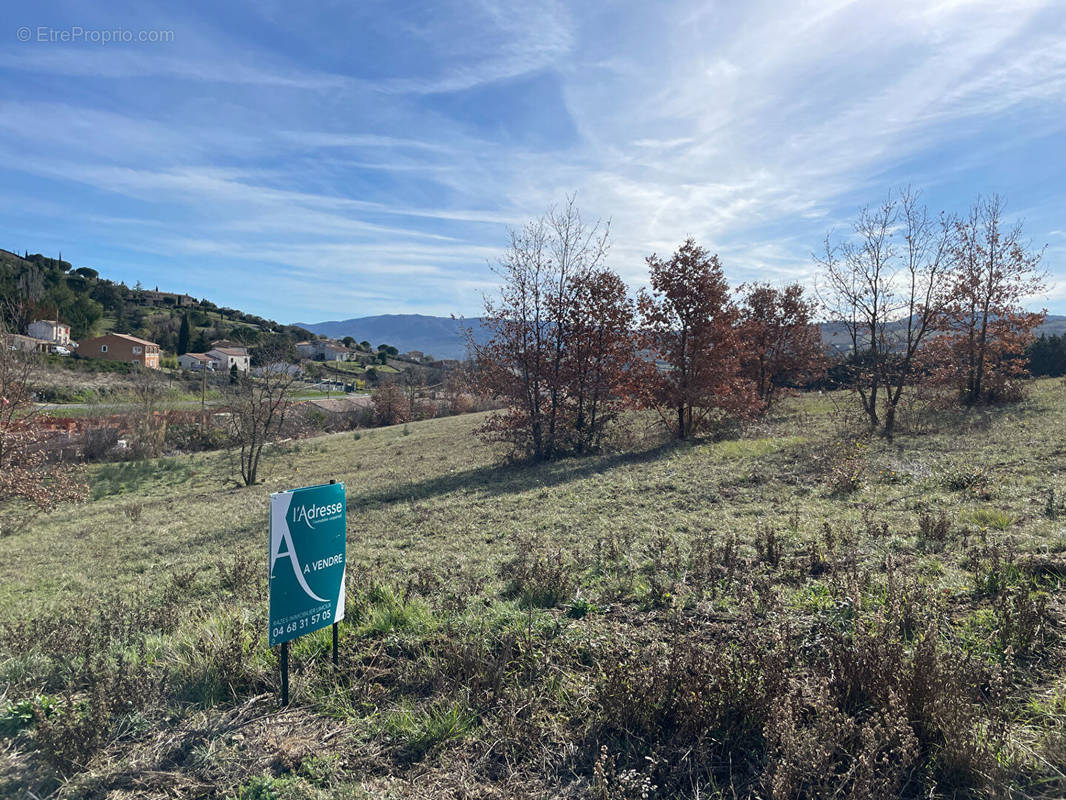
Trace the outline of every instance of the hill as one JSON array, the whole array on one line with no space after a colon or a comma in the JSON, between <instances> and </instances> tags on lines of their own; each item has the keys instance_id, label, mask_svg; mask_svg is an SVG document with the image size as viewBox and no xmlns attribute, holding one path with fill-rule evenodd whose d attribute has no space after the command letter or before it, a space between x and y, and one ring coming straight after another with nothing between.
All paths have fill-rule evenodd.
<instances>
[{"instance_id":1,"label":"hill","mask_svg":"<svg viewBox=\"0 0 1066 800\"><path fill-rule=\"evenodd\" d=\"M823 343L837 352L847 352L852 347L845 328L841 323L835 322L820 323L821 336ZM1061 335L1066 333L1066 316L1048 314L1043 323L1034 332L1037 337L1044 335ZM888 326L888 335L892 336L894 332L904 333L906 321L905 318Z\"/></svg>"},{"instance_id":2,"label":"hill","mask_svg":"<svg viewBox=\"0 0 1066 800\"><path fill-rule=\"evenodd\" d=\"M1042 381L1024 404L915 420L925 434L842 445L849 423L836 398L814 394L784 402L776 414L737 438L676 444L647 436L644 420L635 419L622 451L544 464L510 464L471 435L484 418L472 415L282 444L265 453L265 485L233 489L226 454L212 453L92 468L93 501L46 515L0 541L0 795L65 796L360 798L522 797L641 797L641 786L658 785L657 797L769 797L768 785L782 797L999 797L1006 786L1031 799L1066 797L1062 736L1066 707L1062 662L1066 450L1061 445L1066 405L1057 381ZM330 628L296 640L291 651L293 706L278 709L278 653L266 643L267 492L332 480L347 483L347 616L340 626L340 664L330 663ZM616 775L625 791L591 791Z\"/></svg>"},{"instance_id":3,"label":"hill","mask_svg":"<svg viewBox=\"0 0 1066 800\"><path fill-rule=\"evenodd\" d=\"M487 333L480 318L457 320L446 317L410 314L406 315L384 315L316 323L294 323L298 327L333 338L352 337L358 341L385 342L396 347L401 351L418 350L439 358L464 358L467 351L464 329L473 327L475 339L479 342L487 340ZM838 323L822 323L820 327L824 344L839 351L850 348L844 328ZM1037 337L1044 333L1049 335L1066 333L1066 316L1048 315L1046 321L1036 332ZM897 326L903 328L902 320Z\"/></svg>"},{"instance_id":4,"label":"hill","mask_svg":"<svg viewBox=\"0 0 1066 800\"><path fill-rule=\"evenodd\" d=\"M473 328L476 341L485 341L486 333L480 318L460 319L414 314L391 314L316 323L293 323L298 327L308 330L316 334L338 339L350 336L357 341L368 341L372 343L386 343L396 347L402 352L417 350L440 359L463 359L467 356L466 328Z\"/></svg>"},{"instance_id":5,"label":"hill","mask_svg":"<svg viewBox=\"0 0 1066 800\"><path fill-rule=\"evenodd\" d=\"M71 325L71 337L76 340L110 331L135 335L158 343L164 351L175 352L182 318L187 313L190 319L190 351L200 352L208 348L213 340L230 339L252 345L277 337L292 342L307 337L308 332L232 308L221 307L206 299L197 299L185 293L144 288L138 283L134 288L102 277L97 269L86 267L74 267L71 263L39 254L17 254L0 248L0 297L7 301L0 310L8 327L21 333L32 319L57 317Z\"/></svg>"}]
</instances>

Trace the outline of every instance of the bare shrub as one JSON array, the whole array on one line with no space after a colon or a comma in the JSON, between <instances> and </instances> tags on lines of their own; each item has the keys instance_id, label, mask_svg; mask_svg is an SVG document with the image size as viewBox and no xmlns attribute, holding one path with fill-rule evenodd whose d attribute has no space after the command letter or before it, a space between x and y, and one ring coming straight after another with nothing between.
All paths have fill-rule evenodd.
<instances>
[{"instance_id":1,"label":"bare shrub","mask_svg":"<svg viewBox=\"0 0 1066 800\"><path fill-rule=\"evenodd\" d=\"M942 790L990 789L1001 773L1005 743L1003 722L1006 698L995 668L958 650L942 639L935 623L936 605L918 586L900 584L890 563L886 585L880 586L867 574L844 576L832 582L830 609L797 630L771 601L750 604L728 630L712 638L697 630L677 635L670 643L617 648L606 655L597 684L594 740L617 754L616 770L641 769L645 755L658 760L648 777L667 795L692 788L729 785L748 796L854 798L938 795Z\"/></svg>"},{"instance_id":2,"label":"bare shrub","mask_svg":"<svg viewBox=\"0 0 1066 800\"><path fill-rule=\"evenodd\" d=\"M576 585L572 564L561 549L547 546L536 536L517 536L515 540L516 556L501 567L501 576L508 581L506 592L509 596L519 598L524 604L544 608L555 607L571 597Z\"/></svg>"},{"instance_id":3,"label":"bare shrub","mask_svg":"<svg viewBox=\"0 0 1066 800\"><path fill-rule=\"evenodd\" d=\"M372 401L376 425L389 426L410 421L410 404L403 388L396 384L390 383L385 383L378 386L372 393Z\"/></svg>"},{"instance_id":4,"label":"bare shrub","mask_svg":"<svg viewBox=\"0 0 1066 800\"><path fill-rule=\"evenodd\" d=\"M98 427L91 427L84 432L82 439L82 448L83 458L89 462L103 461L112 456L118 445L119 439L119 433L117 428L110 426L102 426Z\"/></svg>"},{"instance_id":5,"label":"bare shrub","mask_svg":"<svg viewBox=\"0 0 1066 800\"><path fill-rule=\"evenodd\" d=\"M952 531L951 521L944 510L935 515L931 512L920 513L918 519L918 529L919 537L924 541L941 545L949 539Z\"/></svg>"}]
</instances>

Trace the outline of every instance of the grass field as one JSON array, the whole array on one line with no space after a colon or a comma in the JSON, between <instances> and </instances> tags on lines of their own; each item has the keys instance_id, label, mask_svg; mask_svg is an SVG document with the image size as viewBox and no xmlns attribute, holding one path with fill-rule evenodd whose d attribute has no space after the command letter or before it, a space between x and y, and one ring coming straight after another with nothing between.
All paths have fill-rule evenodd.
<instances>
[{"instance_id":1,"label":"grass field","mask_svg":"<svg viewBox=\"0 0 1066 800\"><path fill-rule=\"evenodd\" d=\"M1044 380L1020 406L922 417L921 430L890 443L858 437L837 396L790 399L769 419L720 440L673 444L635 417L606 454L539 465L509 464L473 435L481 414L305 440L268 452L260 487L237 488L226 453L91 468L92 501L53 512L0 543L0 795L26 789L41 797L597 797L1062 797L1066 793L1066 674L1063 669L1066 559L1066 386ZM331 480L347 483L349 613L341 629L341 667L328 664L328 630L299 640L294 649L293 705L279 711L277 657L264 643L268 492Z\"/></svg>"}]
</instances>

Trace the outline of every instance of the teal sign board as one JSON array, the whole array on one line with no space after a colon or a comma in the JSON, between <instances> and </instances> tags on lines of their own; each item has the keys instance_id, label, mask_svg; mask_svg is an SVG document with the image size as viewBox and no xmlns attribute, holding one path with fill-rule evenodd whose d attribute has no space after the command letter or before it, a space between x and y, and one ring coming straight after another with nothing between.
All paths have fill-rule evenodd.
<instances>
[{"instance_id":1,"label":"teal sign board","mask_svg":"<svg viewBox=\"0 0 1066 800\"><path fill-rule=\"evenodd\" d=\"M344 582L346 555L346 508L344 483L335 483L270 494L269 646L274 646L343 620L345 605Z\"/></svg>"}]
</instances>

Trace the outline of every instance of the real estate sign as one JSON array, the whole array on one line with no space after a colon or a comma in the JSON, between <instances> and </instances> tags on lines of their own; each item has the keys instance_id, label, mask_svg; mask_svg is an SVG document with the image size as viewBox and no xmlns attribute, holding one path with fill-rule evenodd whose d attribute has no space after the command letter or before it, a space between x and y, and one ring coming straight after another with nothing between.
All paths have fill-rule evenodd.
<instances>
[{"instance_id":1,"label":"real estate sign","mask_svg":"<svg viewBox=\"0 0 1066 800\"><path fill-rule=\"evenodd\" d=\"M344 582L346 553L346 508L344 483L334 483L270 494L269 646L273 646L343 620L345 606Z\"/></svg>"}]
</instances>

